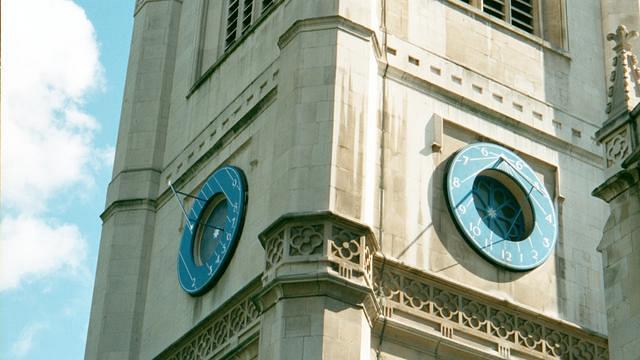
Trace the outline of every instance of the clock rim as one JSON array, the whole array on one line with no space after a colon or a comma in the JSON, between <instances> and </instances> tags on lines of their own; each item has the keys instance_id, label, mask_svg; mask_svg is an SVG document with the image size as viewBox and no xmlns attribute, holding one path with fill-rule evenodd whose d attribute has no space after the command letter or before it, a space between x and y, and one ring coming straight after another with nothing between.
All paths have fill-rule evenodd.
<instances>
[{"instance_id":1,"label":"clock rim","mask_svg":"<svg viewBox=\"0 0 640 360\"><path fill-rule=\"evenodd\" d=\"M551 203L551 210L553 213L554 225L554 231L548 253L537 262L523 266L516 265L500 261L495 257L485 252L472 240L468 238L466 230L462 228L458 217L452 204L452 200L449 195L449 188L451 172L451 168L460 154L471 147L489 146L494 147L499 147L507 151L523 162L535 175L535 173L529 164L517 154L508 148L498 143L484 142L477 142L475 143L468 143L450 155L446 163L445 170L445 174L443 177L443 190L447 209L457 230L466 243L478 254L486 260L495 265L505 270L522 273L534 270L546 262L554 251L557 244L558 233L559 227L557 213L550 195L547 190L545 185L541 182L541 187L543 187L545 196ZM521 182L517 179L509 174L499 169L493 170L502 171L507 176L511 178L515 183L522 187ZM533 226L535 227L538 220L534 213L534 219ZM479 172L474 178L480 174Z\"/></svg>"},{"instance_id":2,"label":"clock rim","mask_svg":"<svg viewBox=\"0 0 640 360\"><path fill-rule=\"evenodd\" d=\"M246 217L248 198L248 185L246 176L241 168L231 165L223 165L214 170L201 185L197 187L197 194L201 192L204 186L214 179L216 174L225 169L231 169L238 175L240 182L240 186L241 198L239 202L238 219L236 226L235 236L231 239L229 247L216 269L209 279L205 280L203 285L194 289L184 285L182 279L180 272L180 263L176 263L176 269L180 286L185 292L192 296L201 296L215 286L224 273L234 255L242 234ZM190 235L186 233L185 228L183 228L183 232L178 249L178 258L179 260L183 249L183 241L189 241L189 246L187 247L190 251L193 265L197 268L203 267L197 265L193 256L193 247L195 244L196 231L190 231ZM205 204L197 213L196 223L203 215L210 201L220 194L228 201L228 199L220 184L221 189L213 193L207 197ZM187 269L189 272L187 264L183 264Z\"/></svg>"}]
</instances>

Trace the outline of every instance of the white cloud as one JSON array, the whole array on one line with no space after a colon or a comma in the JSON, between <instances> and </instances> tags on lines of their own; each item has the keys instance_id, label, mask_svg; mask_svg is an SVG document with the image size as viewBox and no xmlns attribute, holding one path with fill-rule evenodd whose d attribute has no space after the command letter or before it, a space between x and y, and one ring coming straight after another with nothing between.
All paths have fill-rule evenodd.
<instances>
[{"instance_id":1,"label":"white cloud","mask_svg":"<svg viewBox=\"0 0 640 360\"><path fill-rule=\"evenodd\" d=\"M99 128L98 123L94 118L82 110L83 99L90 91L101 88L103 83L102 68L99 61L99 52L94 30L82 9L71 1L57 0L23 1L16 0L3 2L2 23L2 45L3 49L2 82L3 123L2 140L2 165L3 203L24 212L37 213L46 210L46 201L58 192L76 185L91 185L92 175L89 164L95 156L94 135Z\"/></svg>"},{"instance_id":2,"label":"white cloud","mask_svg":"<svg viewBox=\"0 0 640 360\"><path fill-rule=\"evenodd\" d=\"M84 272L87 242L81 234L77 225L60 220L64 213L50 213L52 206L60 211L60 195L67 199L79 196L93 184L96 171L108 161L112 148L101 149L96 146L94 138L99 128L99 122L83 108L85 99L91 92L103 88L104 79L95 32L83 9L70 0L41 0L35 1L3 0L1 16L2 34L2 80L1 185L2 210L0 249L0 291L17 287L26 279L38 279L58 271ZM23 342L30 345L32 335Z\"/></svg>"},{"instance_id":3,"label":"white cloud","mask_svg":"<svg viewBox=\"0 0 640 360\"><path fill-rule=\"evenodd\" d=\"M45 275L61 270L74 273L82 272L84 267L83 262L87 253L87 245L76 225L66 224L52 226L37 217L21 216L16 218L10 217L5 217L0 224L0 291L15 288L25 279L37 279Z\"/></svg>"},{"instance_id":4,"label":"white cloud","mask_svg":"<svg viewBox=\"0 0 640 360\"><path fill-rule=\"evenodd\" d=\"M43 330L46 329L46 325L43 323L36 323L25 326L22 331L18 339L12 346L12 352L15 356L20 357L24 357L30 351L33 346L33 342L36 335Z\"/></svg>"},{"instance_id":5,"label":"white cloud","mask_svg":"<svg viewBox=\"0 0 640 360\"><path fill-rule=\"evenodd\" d=\"M100 150L97 154L98 166L106 166L110 168L112 167L114 162L115 156L115 147L111 146L105 148Z\"/></svg>"}]
</instances>

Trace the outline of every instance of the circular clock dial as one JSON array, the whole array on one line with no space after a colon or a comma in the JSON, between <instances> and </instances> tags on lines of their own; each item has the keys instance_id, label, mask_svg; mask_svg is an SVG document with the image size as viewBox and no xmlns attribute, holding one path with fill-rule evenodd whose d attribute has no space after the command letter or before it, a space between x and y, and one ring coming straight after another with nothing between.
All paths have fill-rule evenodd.
<instances>
[{"instance_id":1,"label":"circular clock dial","mask_svg":"<svg viewBox=\"0 0 640 360\"><path fill-rule=\"evenodd\" d=\"M212 287L224 271L234 252L241 233L244 220L246 201L246 180L241 169L231 166L223 166L214 172L203 185L193 200L193 205L188 213L190 222L185 225L178 255L178 276L181 287L188 293L192 295L198 295L202 294Z\"/></svg>"},{"instance_id":2,"label":"circular clock dial","mask_svg":"<svg viewBox=\"0 0 640 360\"><path fill-rule=\"evenodd\" d=\"M478 143L469 145L458 152L450 161L446 178L446 195L451 213L458 228L465 239L480 255L497 264L512 270L527 270L537 267L548 258L555 246L557 234L557 220L552 200L532 169L518 156L506 148L491 143Z\"/></svg>"}]
</instances>

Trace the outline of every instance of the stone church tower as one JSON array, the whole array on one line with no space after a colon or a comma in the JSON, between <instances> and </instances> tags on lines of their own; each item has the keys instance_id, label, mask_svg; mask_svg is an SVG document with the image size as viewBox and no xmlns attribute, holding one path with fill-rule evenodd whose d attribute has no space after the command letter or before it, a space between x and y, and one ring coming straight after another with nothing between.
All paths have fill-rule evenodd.
<instances>
[{"instance_id":1,"label":"stone church tower","mask_svg":"<svg viewBox=\"0 0 640 360\"><path fill-rule=\"evenodd\" d=\"M112 181L108 190L86 352L91 359L609 359L602 257L596 252L608 212L606 203L588 195L601 181L603 147L592 137L601 127L607 100L603 24L617 1L583 0L138 0Z\"/></svg>"}]
</instances>

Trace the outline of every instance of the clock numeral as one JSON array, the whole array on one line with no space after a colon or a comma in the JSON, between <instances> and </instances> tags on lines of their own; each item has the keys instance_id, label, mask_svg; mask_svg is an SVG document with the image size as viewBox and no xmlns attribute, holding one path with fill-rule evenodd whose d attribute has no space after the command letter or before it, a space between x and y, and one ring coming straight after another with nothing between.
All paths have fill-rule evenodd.
<instances>
[{"instance_id":1,"label":"clock numeral","mask_svg":"<svg viewBox=\"0 0 640 360\"><path fill-rule=\"evenodd\" d=\"M548 214L545 218L549 223L549 224L553 224L553 218L552 214Z\"/></svg>"},{"instance_id":2,"label":"clock numeral","mask_svg":"<svg viewBox=\"0 0 640 360\"><path fill-rule=\"evenodd\" d=\"M520 263L523 263L524 261L524 257L522 253L520 253Z\"/></svg>"},{"instance_id":3,"label":"clock numeral","mask_svg":"<svg viewBox=\"0 0 640 360\"><path fill-rule=\"evenodd\" d=\"M512 262L512 256L511 252L508 251L503 249L501 255L502 255L502 259L508 262Z\"/></svg>"},{"instance_id":4,"label":"clock numeral","mask_svg":"<svg viewBox=\"0 0 640 360\"><path fill-rule=\"evenodd\" d=\"M544 237L542 242L544 247L549 248L551 244L550 239L549 239L546 237Z\"/></svg>"},{"instance_id":5,"label":"clock numeral","mask_svg":"<svg viewBox=\"0 0 640 360\"><path fill-rule=\"evenodd\" d=\"M538 252L536 250L532 250L531 253L531 255L532 259L537 260L538 260Z\"/></svg>"},{"instance_id":6,"label":"clock numeral","mask_svg":"<svg viewBox=\"0 0 640 360\"><path fill-rule=\"evenodd\" d=\"M463 214L467 213L466 212L466 206L464 204L460 204L462 205L459 205L457 209L458 213Z\"/></svg>"},{"instance_id":7,"label":"clock numeral","mask_svg":"<svg viewBox=\"0 0 640 360\"><path fill-rule=\"evenodd\" d=\"M452 186L455 188L459 188L460 186L460 179L458 177L454 177L452 182Z\"/></svg>"},{"instance_id":8,"label":"clock numeral","mask_svg":"<svg viewBox=\"0 0 640 360\"><path fill-rule=\"evenodd\" d=\"M472 234L476 236L478 236L481 234L481 230L479 226L474 225L473 223L469 223L469 229Z\"/></svg>"},{"instance_id":9,"label":"clock numeral","mask_svg":"<svg viewBox=\"0 0 640 360\"><path fill-rule=\"evenodd\" d=\"M522 170L524 166L524 164L522 160L518 160L515 164L516 169L518 170Z\"/></svg>"},{"instance_id":10,"label":"clock numeral","mask_svg":"<svg viewBox=\"0 0 640 360\"><path fill-rule=\"evenodd\" d=\"M464 160L463 165L466 165L470 159L468 156L465 156L463 155Z\"/></svg>"},{"instance_id":11,"label":"clock numeral","mask_svg":"<svg viewBox=\"0 0 640 360\"><path fill-rule=\"evenodd\" d=\"M489 154L488 150L484 147L483 146L480 150L482 155L484 156L488 156Z\"/></svg>"}]
</instances>

